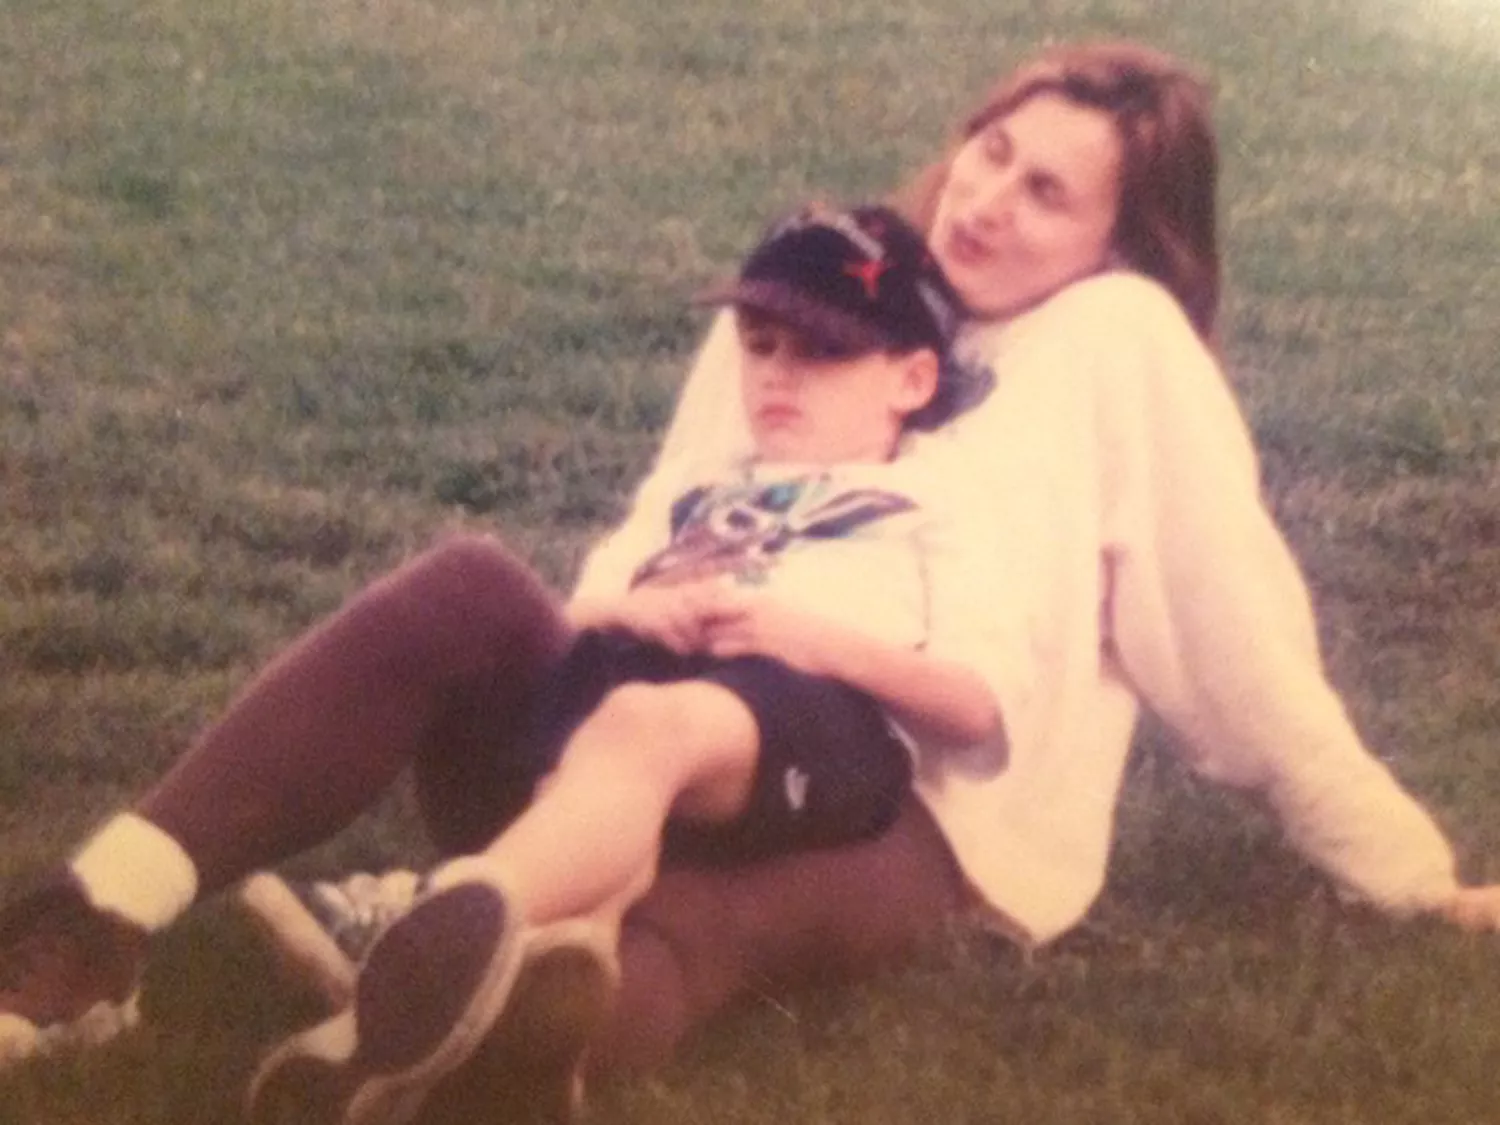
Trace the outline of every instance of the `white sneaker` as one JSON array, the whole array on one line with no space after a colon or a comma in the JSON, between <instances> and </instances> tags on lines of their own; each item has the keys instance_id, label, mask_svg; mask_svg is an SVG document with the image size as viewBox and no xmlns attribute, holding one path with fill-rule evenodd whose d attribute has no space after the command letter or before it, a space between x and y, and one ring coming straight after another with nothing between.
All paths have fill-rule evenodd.
<instances>
[{"instance_id":1,"label":"white sneaker","mask_svg":"<svg viewBox=\"0 0 1500 1125\"><path fill-rule=\"evenodd\" d=\"M237 891L238 900L269 940L278 959L293 980L307 986L323 999L329 1012L341 1011L352 1001L357 970L382 931L409 911L422 882L414 871L395 869L381 874L357 873L339 882L288 880L273 872L259 872L248 877Z\"/></svg>"},{"instance_id":2,"label":"white sneaker","mask_svg":"<svg viewBox=\"0 0 1500 1125\"><path fill-rule=\"evenodd\" d=\"M253 1078L247 1098L247 1117L258 1125L279 1125L291 1110L313 1110L312 1119L331 1125L404 1125L415 1118L432 1092L474 1055L504 1010L523 963L525 929L509 903L503 887L480 871L424 892L413 907L380 935L360 969L352 1004L322 1024L286 1039L269 1053Z\"/></svg>"},{"instance_id":3,"label":"white sneaker","mask_svg":"<svg viewBox=\"0 0 1500 1125\"><path fill-rule=\"evenodd\" d=\"M462 1045L457 1056L437 1065L420 1061L412 1050L423 1040L433 1049L437 1039L413 1034L400 1017L394 1023L372 1012L360 1015L358 1002L320 1024L285 1039L266 1055L253 1077L246 1098L246 1118L255 1125L392 1121L414 1114L423 1122L525 1121L531 1125L570 1125L583 1112L584 1068L589 1045L608 1020L618 992L620 971L612 928L587 920L569 920L529 930L524 935L520 968L509 995L486 1032ZM389 1101L373 1113L361 1104L361 1089L375 1093L392 1082L392 1047L403 1044L410 1070L398 1080L413 1097ZM408 1005L381 1003L380 990L406 982L404 970L381 985L367 980L363 997L392 1013L410 1013Z\"/></svg>"}]
</instances>

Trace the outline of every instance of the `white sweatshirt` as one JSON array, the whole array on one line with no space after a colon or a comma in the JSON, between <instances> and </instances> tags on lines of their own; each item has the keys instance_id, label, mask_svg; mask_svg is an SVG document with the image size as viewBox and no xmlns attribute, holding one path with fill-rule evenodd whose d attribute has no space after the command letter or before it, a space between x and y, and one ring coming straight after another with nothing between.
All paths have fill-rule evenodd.
<instances>
[{"instance_id":1,"label":"white sweatshirt","mask_svg":"<svg viewBox=\"0 0 1500 1125\"><path fill-rule=\"evenodd\" d=\"M920 764L916 787L979 895L1039 944L1079 922L1103 885L1123 769L1139 709L1148 706L1179 734L1178 750L1206 777L1263 792L1294 845L1344 888L1395 914L1436 907L1456 890L1452 850L1431 818L1364 747L1323 671L1307 589L1287 546L1264 505L1250 435L1224 377L1170 295L1146 278L1116 272L1074 284L1031 312L1003 324L973 324L960 341L966 357L991 365L997 387L980 406L914 444L912 455L931 459L973 496L972 518L992 520L1003 545L975 605L1006 648L991 659L1011 755L1005 773L969 769L961 758L928 754ZM749 441L734 389L733 336L721 319L698 356L660 456L620 534L679 485L745 452Z\"/></svg>"}]
</instances>

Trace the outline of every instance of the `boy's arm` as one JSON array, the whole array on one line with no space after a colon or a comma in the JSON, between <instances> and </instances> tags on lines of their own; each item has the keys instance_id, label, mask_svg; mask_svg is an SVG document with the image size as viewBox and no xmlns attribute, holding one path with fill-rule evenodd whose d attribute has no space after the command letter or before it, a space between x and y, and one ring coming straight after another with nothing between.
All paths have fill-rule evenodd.
<instances>
[{"instance_id":1,"label":"boy's arm","mask_svg":"<svg viewBox=\"0 0 1500 1125\"><path fill-rule=\"evenodd\" d=\"M708 651L720 657L754 654L772 657L804 673L837 679L871 695L894 714L902 725L918 735L941 743L966 745L993 739L1000 733L1000 714L994 693L981 675L961 663L883 641L852 627L791 606L769 596L720 591L718 604L706 621Z\"/></svg>"}]
</instances>

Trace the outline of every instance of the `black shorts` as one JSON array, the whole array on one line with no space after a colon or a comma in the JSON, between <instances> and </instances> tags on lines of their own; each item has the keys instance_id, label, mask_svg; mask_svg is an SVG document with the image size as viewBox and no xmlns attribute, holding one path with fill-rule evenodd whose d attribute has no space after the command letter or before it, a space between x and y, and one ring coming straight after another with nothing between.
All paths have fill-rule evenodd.
<instances>
[{"instance_id":1,"label":"black shorts","mask_svg":"<svg viewBox=\"0 0 1500 1125\"><path fill-rule=\"evenodd\" d=\"M674 820L667 827L664 852L673 858L715 862L733 862L848 842L877 834L893 823L912 779L911 753L893 731L880 707L867 695L839 681L807 675L769 658L752 656L722 659L701 655L681 656L658 644L615 632L585 631L540 688L525 749L540 768L554 765L571 733L614 687L629 682L665 683L692 680L712 682L732 691L750 709L760 733L759 755L749 803L745 813L727 824Z\"/></svg>"}]
</instances>

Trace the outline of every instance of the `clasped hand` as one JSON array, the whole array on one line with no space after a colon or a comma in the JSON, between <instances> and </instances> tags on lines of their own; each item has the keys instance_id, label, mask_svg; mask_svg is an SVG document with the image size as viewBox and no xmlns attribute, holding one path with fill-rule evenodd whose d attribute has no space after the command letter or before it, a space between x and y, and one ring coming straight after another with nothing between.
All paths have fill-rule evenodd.
<instances>
[{"instance_id":1,"label":"clasped hand","mask_svg":"<svg viewBox=\"0 0 1500 1125\"><path fill-rule=\"evenodd\" d=\"M619 628L683 654L702 653L725 658L747 655L769 656L810 675L828 674L822 641L828 634L828 624L816 615L790 607L772 596L734 589L715 579L670 585L638 587L621 597L594 605L575 619L580 626Z\"/></svg>"}]
</instances>

